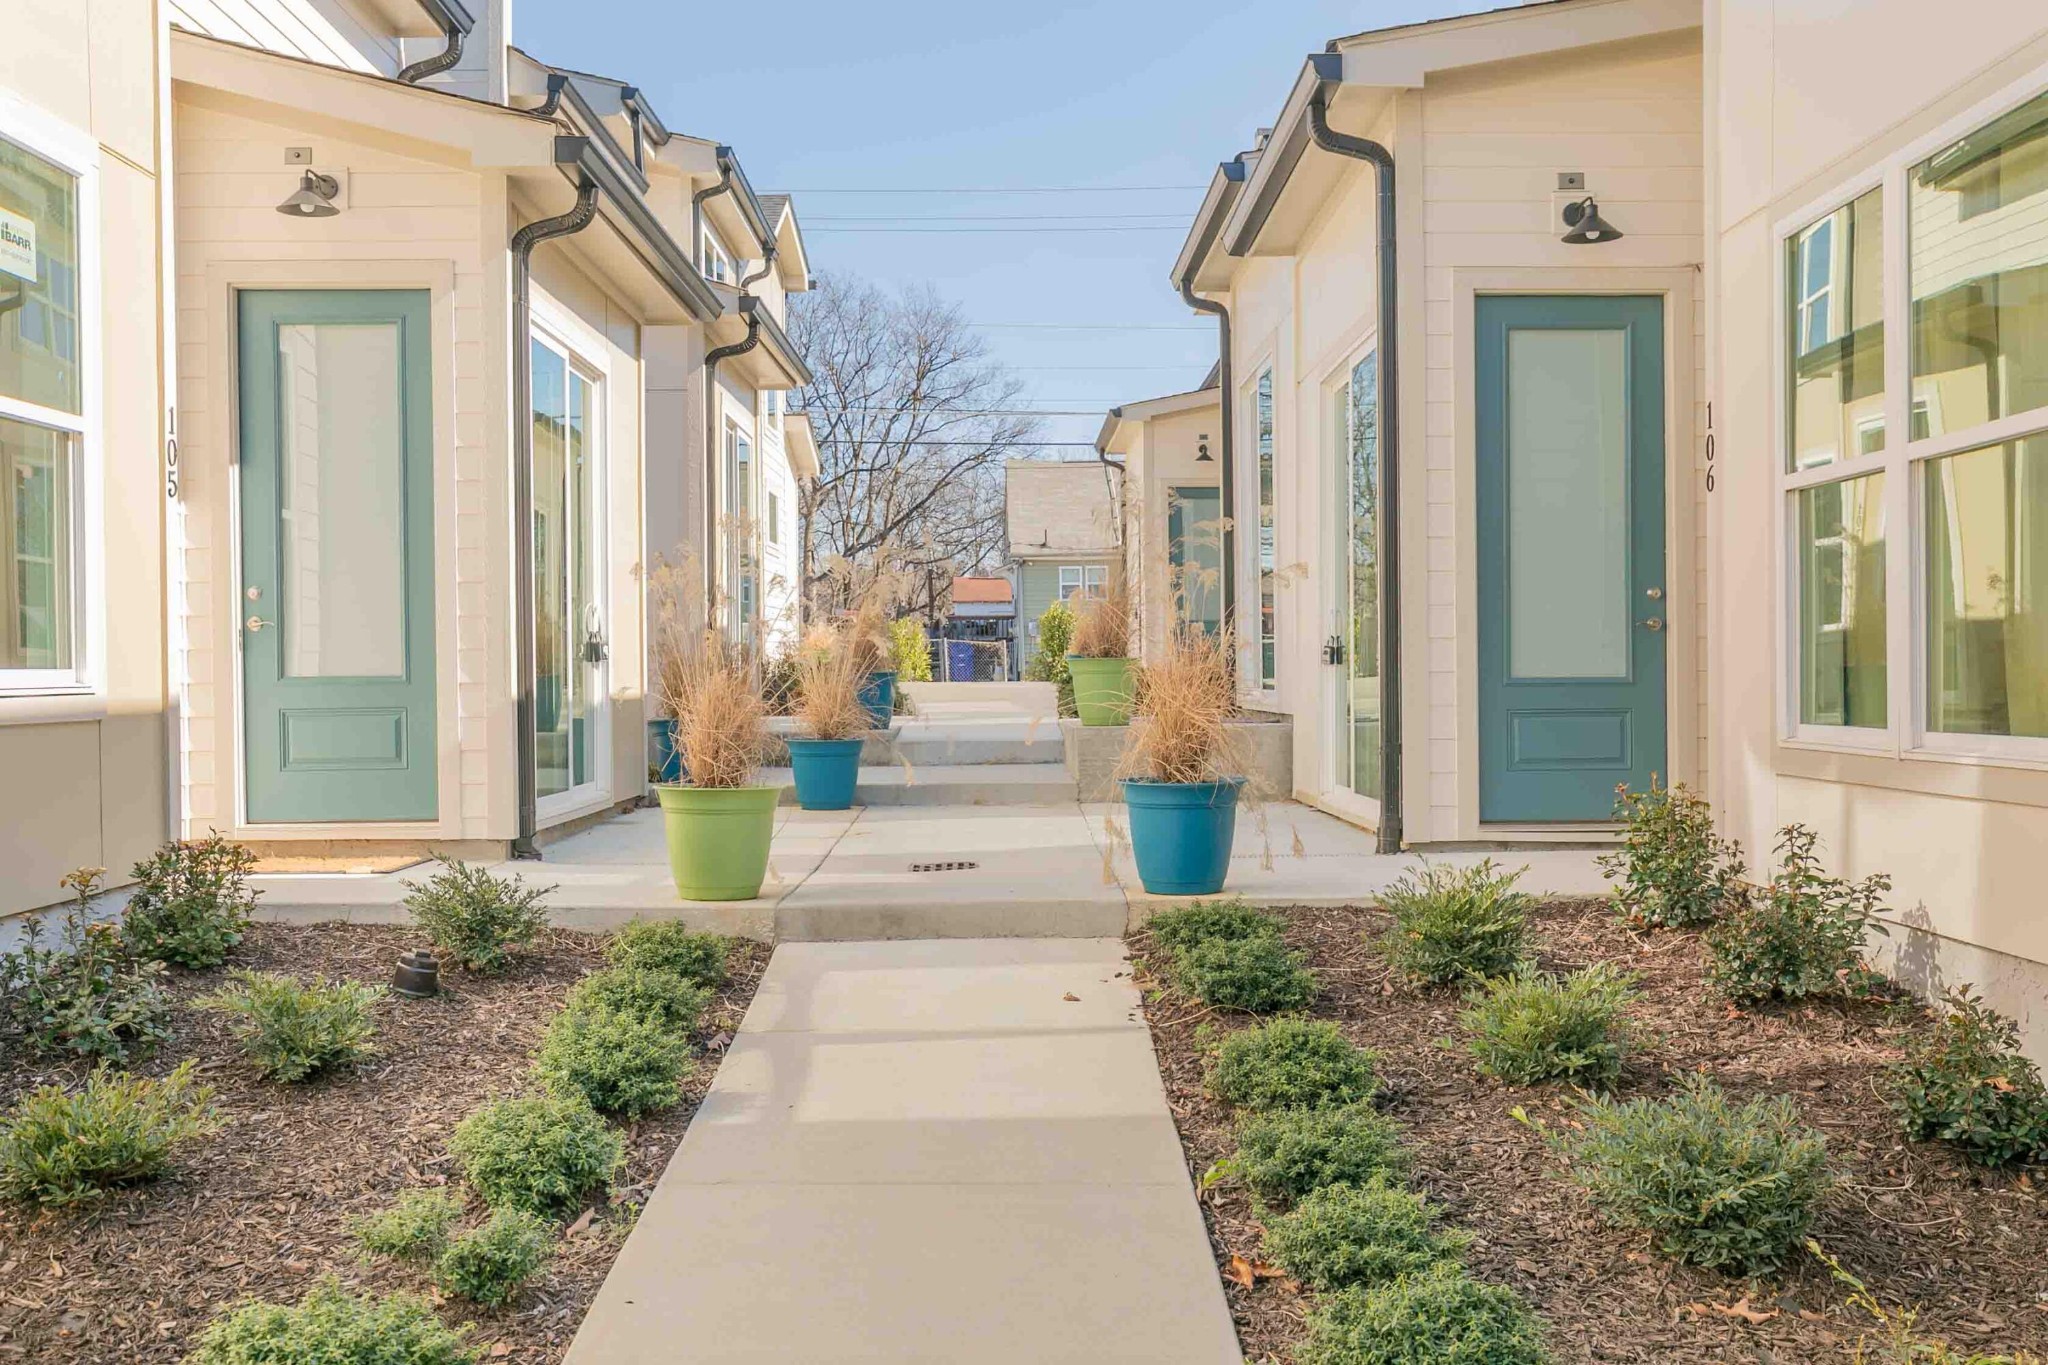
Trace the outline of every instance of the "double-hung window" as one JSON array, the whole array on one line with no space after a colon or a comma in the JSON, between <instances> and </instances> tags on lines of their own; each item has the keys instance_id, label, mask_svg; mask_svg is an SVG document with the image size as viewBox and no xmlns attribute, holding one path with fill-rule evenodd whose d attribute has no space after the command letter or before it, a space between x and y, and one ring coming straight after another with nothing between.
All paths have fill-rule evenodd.
<instances>
[{"instance_id":1,"label":"double-hung window","mask_svg":"<svg viewBox=\"0 0 2048 1365\"><path fill-rule=\"evenodd\" d=\"M732 283L736 279L732 255L715 230L707 224L704 228L700 246L700 269L705 278L721 283Z\"/></svg>"},{"instance_id":2,"label":"double-hung window","mask_svg":"<svg viewBox=\"0 0 2048 1365\"><path fill-rule=\"evenodd\" d=\"M1788 729L1795 738L1902 754L2048 763L2048 93L2037 90L1935 146L1914 148L1892 160L1874 184L1791 231L1783 243L1786 433L1783 475L1791 571Z\"/></svg>"},{"instance_id":3,"label":"double-hung window","mask_svg":"<svg viewBox=\"0 0 2048 1365\"><path fill-rule=\"evenodd\" d=\"M93 191L95 149L90 139L18 106L0 102L0 693L78 691L88 687L94 585L87 582L91 492L87 463L98 458L96 422L97 341L92 287L96 224Z\"/></svg>"}]
</instances>

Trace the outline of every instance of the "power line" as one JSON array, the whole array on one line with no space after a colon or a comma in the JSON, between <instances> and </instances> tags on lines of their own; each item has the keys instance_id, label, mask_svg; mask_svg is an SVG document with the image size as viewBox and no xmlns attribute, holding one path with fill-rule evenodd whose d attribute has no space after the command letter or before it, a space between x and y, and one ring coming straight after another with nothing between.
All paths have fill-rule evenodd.
<instances>
[{"instance_id":1,"label":"power line","mask_svg":"<svg viewBox=\"0 0 2048 1365\"><path fill-rule=\"evenodd\" d=\"M1206 184L1187 185L1109 185L941 188L935 187L884 187L804 189L786 191L792 195L989 195L1022 194L1192 192L1209 188Z\"/></svg>"},{"instance_id":2,"label":"power line","mask_svg":"<svg viewBox=\"0 0 2048 1365\"><path fill-rule=\"evenodd\" d=\"M1197 324L1141 324L1021 322L1017 323L971 322L970 326L982 329L1023 330L1064 330L1141 331L1196 331L1213 333L1214 327Z\"/></svg>"}]
</instances>

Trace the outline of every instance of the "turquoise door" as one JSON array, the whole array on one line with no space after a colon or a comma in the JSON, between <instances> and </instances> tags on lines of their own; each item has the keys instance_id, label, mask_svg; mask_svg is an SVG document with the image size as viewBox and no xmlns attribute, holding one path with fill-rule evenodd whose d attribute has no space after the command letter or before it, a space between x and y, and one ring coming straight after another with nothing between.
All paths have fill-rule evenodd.
<instances>
[{"instance_id":1,"label":"turquoise door","mask_svg":"<svg viewBox=\"0 0 2048 1365\"><path fill-rule=\"evenodd\" d=\"M245 290L239 297L241 620L247 819L253 823L425 820L437 815L431 384L428 294L423 291Z\"/></svg>"},{"instance_id":2,"label":"turquoise door","mask_svg":"<svg viewBox=\"0 0 2048 1365\"><path fill-rule=\"evenodd\" d=\"M1665 415L1662 300L1651 296L1481 296L1477 301L1476 432L1478 555L1480 814L1490 822L1578 822L1610 819L1617 784L1646 788L1653 774L1668 774L1666 751Z\"/></svg>"}]
</instances>

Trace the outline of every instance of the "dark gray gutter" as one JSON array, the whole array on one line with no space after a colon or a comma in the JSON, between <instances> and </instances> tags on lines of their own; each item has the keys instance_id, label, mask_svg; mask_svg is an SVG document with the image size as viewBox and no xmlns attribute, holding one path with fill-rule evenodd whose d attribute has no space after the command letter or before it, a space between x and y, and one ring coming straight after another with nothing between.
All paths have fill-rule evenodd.
<instances>
[{"instance_id":1,"label":"dark gray gutter","mask_svg":"<svg viewBox=\"0 0 2048 1365\"><path fill-rule=\"evenodd\" d=\"M1234 629L1236 613L1235 573L1235 432L1231 318L1227 305L1195 296L1191 282L1214 243L1228 209L1216 213L1211 226L1190 256L1187 271L1174 282L1184 302L1194 310L1217 317L1219 325L1219 356L1217 364L1220 408L1219 483L1222 532L1220 545L1222 625L1226 634ZM1248 173L1242 158L1221 164L1220 170L1227 182L1242 183Z\"/></svg>"},{"instance_id":2,"label":"dark gray gutter","mask_svg":"<svg viewBox=\"0 0 2048 1365\"><path fill-rule=\"evenodd\" d=\"M752 324L758 320L762 342L766 345L779 363L797 379L798 388L809 385L814 377L794 346L792 341L761 300L751 295L743 295L739 301L740 313Z\"/></svg>"},{"instance_id":3,"label":"dark gray gutter","mask_svg":"<svg viewBox=\"0 0 2048 1365\"><path fill-rule=\"evenodd\" d=\"M460 61L465 36L473 30L475 21L459 0L419 0L421 6L447 39L444 50L432 57L407 65L395 74L398 81L411 84L453 67Z\"/></svg>"},{"instance_id":4,"label":"dark gray gutter","mask_svg":"<svg viewBox=\"0 0 2048 1365\"><path fill-rule=\"evenodd\" d=\"M719 145L714 152L715 160L720 173L719 179L711 185L693 193L691 202L692 212L692 240L690 247L694 260L702 264L703 220L703 204L712 197L732 190L734 176L738 168L730 146Z\"/></svg>"},{"instance_id":5,"label":"dark gray gutter","mask_svg":"<svg viewBox=\"0 0 2048 1365\"><path fill-rule=\"evenodd\" d=\"M702 321L711 321L724 313L724 306L717 294L698 272L694 262L656 217L623 166L588 137L557 138L558 160L574 179L587 179L595 184L632 233L636 253L661 282L668 294ZM566 144L573 157L568 162L560 161Z\"/></svg>"},{"instance_id":6,"label":"dark gray gutter","mask_svg":"<svg viewBox=\"0 0 2048 1365\"><path fill-rule=\"evenodd\" d=\"M619 172L631 180L640 191L645 192L649 183L643 171L633 163L631 156L618 142L568 74L557 71L548 76L548 99L545 108L553 109L566 104L579 132L601 146L614 162Z\"/></svg>"},{"instance_id":7,"label":"dark gray gutter","mask_svg":"<svg viewBox=\"0 0 2048 1365\"><path fill-rule=\"evenodd\" d=\"M1374 168L1377 188L1377 229L1378 469L1379 473L1377 569L1380 610L1381 789L1378 851L1398 853L1402 842L1401 607L1399 563L1400 460L1399 421L1397 218L1395 162L1389 150L1381 143L1332 130L1327 121L1328 95L1342 80L1342 56L1332 51L1309 58L1318 82L1309 99L1306 124L1313 145L1334 154L1367 162ZM1284 184L1285 175L1276 175L1269 185Z\"/></svg>"},{"instance_id":8,"label":"dark gray gutter","mask_svg":"<svg viewBox=\"0 0 2048 1365\"><path fill-rule=\"evenodd\" d=\"M515 232L510 242L513 261L513 315L512 470L513 474L517 685L517 778L518 824L510 855L515 859L540 859L537 843L536 704L537 682L533 554L531 280L531 254L540 243L580 233L595 220L600 189L595 181L586 177L580 181L575 205L566 213L526 224ZM576 166L580 138L556 138L556 163L566 168Z\"/></svg>"},{"instance_id":9,"label":"dark gray gutter","mask_svg":"<svg viewBox=\"0 0 2048 1365\"><path fill-rule=\"evenodd\" d=\"M673 136L636 86L622 87L620 94L621 106L626 110L633 129L632 159L635 166L644 172L646 145L650 140L657 147L665 145Z\"/></svg>"}]
</instances>

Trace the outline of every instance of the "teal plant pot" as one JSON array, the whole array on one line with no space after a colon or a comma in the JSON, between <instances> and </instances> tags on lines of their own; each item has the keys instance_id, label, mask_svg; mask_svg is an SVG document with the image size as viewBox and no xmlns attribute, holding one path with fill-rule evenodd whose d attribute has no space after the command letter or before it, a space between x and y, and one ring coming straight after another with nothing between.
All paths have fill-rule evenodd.
<instances>
[{"instance_id":1,"label":"teal plant pot","mask_svg":"<svg viewBox=\"0 0 2048 1365\"><path fill-rule=\"evenodd\" d=\"M804 810L847 810L854 803L864 741L859 738L828 740L792 737L787 742L798 803Z\"/></svg>"},{"instance_id":2,"label":"teal plant pot","mask_svg":"<svg viewBox=\"0 0 2048 1365\"><path fill-rule=\"evenodd\" d=\"M868 709L872 729L889 730L895 707L895 694L898 675L895 669L872 671L860 692L861 703Z\"/></svg>"},{"instance_id":3,"label":"teal plant pot","mask_svg":"<svg viewBox=\"0 0 2048 1365\"><path fill-rule=\"evenodd\" d=\"M1223 888L1228 872L1239 795L1246 779L1232 778L1210 783L1167 783L1130 779L1121 781L1136 865L1143 888L1148 894L1183 896L1213 895Z\"/></svg>"},{"instance_id":4,"label":"teal plant pot","mask_svg":"<svg viewBox=\"0 0 2048 1365\"><path fill-rule=\"evenodd\" d=\"M656 771L656 781L663 784L680 784L684 778L684 768L681 754L675 743L675 720L671 718L658 718L647 722L652 756L652 765Z\"/></svg>"}]
</instances>

